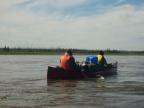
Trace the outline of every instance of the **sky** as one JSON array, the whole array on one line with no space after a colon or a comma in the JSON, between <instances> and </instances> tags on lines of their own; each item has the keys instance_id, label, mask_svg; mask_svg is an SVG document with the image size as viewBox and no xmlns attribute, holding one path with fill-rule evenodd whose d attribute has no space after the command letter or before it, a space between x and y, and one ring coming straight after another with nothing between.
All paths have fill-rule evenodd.
<instances>
[{"instance_id":1,"label":"sky","mask_svg":"<svg viewBox=\"0 0 144 108\"><path fill-rule=\"evenodd\" d=\"M108 48L112 49L121 50L144 50L144 0L0 0L0 47L8 46L11 48L19 47L26 48L65 48L88 49L99 49L103 50Z\"/></svg>"}]
</instances>

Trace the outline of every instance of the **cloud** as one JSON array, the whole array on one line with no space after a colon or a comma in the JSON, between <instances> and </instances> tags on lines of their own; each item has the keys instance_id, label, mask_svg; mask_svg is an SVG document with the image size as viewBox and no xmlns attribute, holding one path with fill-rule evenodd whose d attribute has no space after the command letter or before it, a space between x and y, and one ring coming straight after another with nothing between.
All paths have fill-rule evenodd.
<instances>
[{"instance_id":1,"label":"cloud","mask_svg":"<svg viewBox=\"0 0 144 108\"><path fill-rule=\"evenodd\" d=\"M119 1L115 4L119 4L125 1L126 0L117 0Z\"/></svg>"},{"instance_id":2,"label":"cloud","mask_svg":"<svg viewBox=\"0 0 144 108\"><path fill-rule=\"evenodd\" d=\"M144 30L144 10L143 5L139 6L136 6L128 4L118 6L110 5L105 6L105 11L98 14L96 12L104 6L99 4L99 7L94 7L98 10L93 10L93 14L85 16L75 16L79 11L72 14L71 13L63 15L62 12L66 9L70 7L73 9L76 6L83 5L89 1L87 0L73 0L68 2L67 0L36 0L32 1L26 0L13 0L13 2L7 2L3 0L0 4L4 2L5 6L0 8L1 15L0 20L0 37L2 41L0 43L0 47L7 45L13 47L17 46L26 47L53 47L51 46L58 47L63 47L95 49L104 49L108 48L117 49L126 49L133 48L137 47L137 49L142 49L143 40L135 37L142 37L144 33L143 28ZM49 9L53 9L54 8L60 8L50 13ZM119 0L117 3L123 2L123 0ZM134 47L133 43L135 42Z\"/></svg>"},{"instance_id":3,"label":"cloud","mask_svg":"<svg viewBox=\"0 0 144 108\"><path fill-rule=\"evenodd\" d=\"M65 8L75 6L88 2L88 0L70 0L72 1L68 0L41 0L43 1L40 0L36 0L26 5L27 8L32 8L39 7L43 6L49 8Z\"/></svg>"},{"instance_id":4,"label":"cloud","mask_svg":"<svg viewBox=\"0 0 144 108\"><path fill-rule=\"evenodd\" d=\"M2 11L6 9L11 9L12 7L13 6L17 4L22 3L27 1L29 0L1 0L0 3L0 11Z\"/></svg>"}]
</instances>

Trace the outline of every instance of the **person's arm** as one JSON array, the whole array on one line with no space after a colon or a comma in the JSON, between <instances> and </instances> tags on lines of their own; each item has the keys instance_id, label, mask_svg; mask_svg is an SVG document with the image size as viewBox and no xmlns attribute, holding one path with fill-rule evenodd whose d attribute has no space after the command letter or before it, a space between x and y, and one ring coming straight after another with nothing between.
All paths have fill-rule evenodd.
<instances>
[{"instance_id":1,"label":"person's arm","mask_svg":"<svg viewBox=\"0 0 144 108\"><path fill-rule=\"evenodd\" d=\"M108 67L106 66L108 66L106 59L104 57L104 66Z\"/></svg>"},{"instance_id":2,"label":"person's arm","mask_svg":"<svg viewBox=\"0 0 144 108\"><path fill-rule=\"evenodd\" d=\"M104 59L104 64L107 65L107 62L105 58Z\"/></svg>"},{"instance_id":3,"label":"person's arm","mask_svg":"<svg viewBox=\"0 0 144 108\"><path fill-rule=\"evenodd\" d=\"M77 72L81 72L81 68L76 64L74 58L71 57L69 60L71 67Z\"/></svg>"}]
</instances>

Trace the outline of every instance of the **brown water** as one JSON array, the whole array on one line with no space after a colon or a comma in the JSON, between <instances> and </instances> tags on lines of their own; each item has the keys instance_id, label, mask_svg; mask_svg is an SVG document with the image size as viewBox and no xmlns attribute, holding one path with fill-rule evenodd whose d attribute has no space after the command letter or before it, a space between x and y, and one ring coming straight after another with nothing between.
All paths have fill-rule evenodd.
<instances>
[{"instance_id":1,"label":"brown water","mask_svg":"<svg viewBox=\"0 0 144 108\"><path fill-rule=\"evenodd\" d=\"M54 66L59 65L60 56L40 56L18 55L0 55L0 108L45 108L49 107L58 108L144 108L144 79L143 81L144 73L144 56L106 56L107 62L119 61L118 68L118 74L113 76L105 77L104 79L100 79L94 78L95 79L73 80L47 80L47 66ZM74 56L77 61L84 61L87 56Z\"/></svg>"}]
</instances>

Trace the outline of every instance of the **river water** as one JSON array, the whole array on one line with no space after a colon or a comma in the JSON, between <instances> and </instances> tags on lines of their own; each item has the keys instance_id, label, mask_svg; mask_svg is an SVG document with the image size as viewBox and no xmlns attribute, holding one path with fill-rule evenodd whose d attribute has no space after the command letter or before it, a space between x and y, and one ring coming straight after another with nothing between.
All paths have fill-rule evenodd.
<instances>
[{"instance_id":1,"label":"river water","mask_svg":"<svg viewBox=\"0 0 144 108\"><path fill-rule=\"evenodd\" d=\"M144 108L144 56L105 56L108 62L108 63L118 61L118 74L116 75L105 77L104 79L92 78L94 79L72 80L47 80L47 66L55 66L59 65L59 60L62 55L39 55L0 55L0 108L45 108L49 107L58 108ZM84 61L87 56L80 56L74 55L76 61Z\"/></svg>"}]
</instances>

